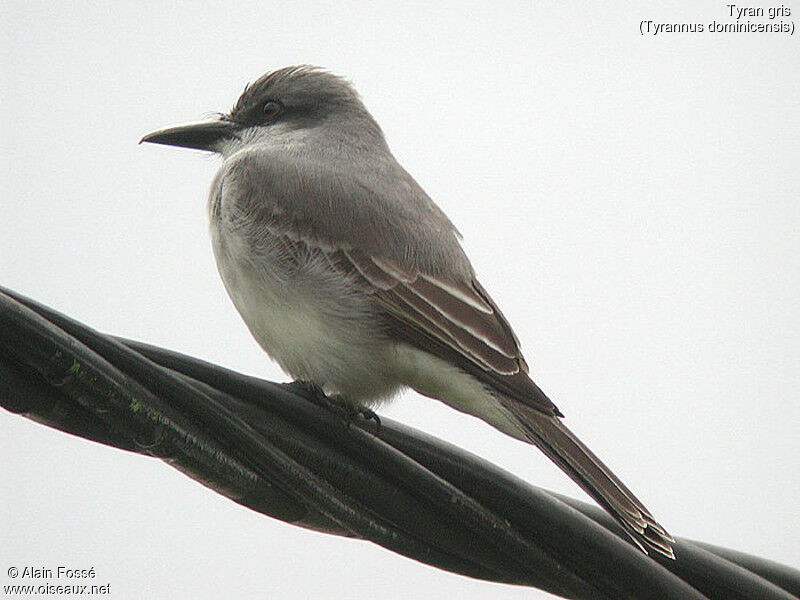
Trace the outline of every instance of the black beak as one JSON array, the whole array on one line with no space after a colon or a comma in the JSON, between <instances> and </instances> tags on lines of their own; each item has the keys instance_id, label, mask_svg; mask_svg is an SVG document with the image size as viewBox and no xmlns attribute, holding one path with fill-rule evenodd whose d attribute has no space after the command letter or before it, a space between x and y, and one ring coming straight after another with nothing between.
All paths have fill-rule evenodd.
<instances>
[{"instance_id":1,"label":"black beak","mask_svg":"<svg viewBox=\"0 0 800 600\"><path fill-rule=\"evenodd\" d=\"M237 133L240 128L238 124L224 119L215 119L206 121L185 124L158 130L146 135L139 142L145 142L191 148L209 151L215 151L218 143L226 139L238 137Z\"/></svg>"}]
</instances>

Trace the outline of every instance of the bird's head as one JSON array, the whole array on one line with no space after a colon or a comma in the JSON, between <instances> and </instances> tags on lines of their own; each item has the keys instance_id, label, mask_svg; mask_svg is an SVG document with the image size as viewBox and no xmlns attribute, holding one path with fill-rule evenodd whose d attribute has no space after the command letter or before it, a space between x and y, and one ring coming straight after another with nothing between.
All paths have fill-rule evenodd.
<instances>
[{"instance_id":1,"label":"bird's head","mask_svg":"<svg viewBox=\"0 0 800 600\"><path fill-rule=\"evenodd\" d=\"M141 142L178 146L227 154L232 147L289 137L297 133L324 127L330 132L338 132L337 137L358 140L374 137L382 139L380 129L366 110L353 86L344 79L317 67L304 65L283 68L266 74L247 86L230 112L212 119L160 129L144 136Z\"/></svg>"}]
</instances>

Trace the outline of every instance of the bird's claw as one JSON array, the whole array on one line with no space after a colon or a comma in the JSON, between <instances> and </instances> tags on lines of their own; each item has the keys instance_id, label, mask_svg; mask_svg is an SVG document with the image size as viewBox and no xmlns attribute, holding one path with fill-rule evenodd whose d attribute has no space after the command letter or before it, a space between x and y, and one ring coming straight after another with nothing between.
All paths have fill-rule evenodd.
<instances>
[{"instance_id":1,"label":"bird's claw","mask_svg":"<svg viewBox=\"0 0 800 600\"><path fill-rule=\"evenodd\" d=\"M322 388L313 382L304 380L296 380L284 385L298 391L303 397L317 405L328 407L330 403L330 398L327 396Z\"/></svg>"},{"instance_id":2,"label":"bird's claw","mask_svg":"<svg viewBox=\"0 0 800 600\"><path fill-rule=\"evenodd\" d=\"M311 381L297 380L287 385L296 388L307 399L313 403L338 415L345 421L348 427L357 419L360 417L367 421L374 421L379 432L381 425L381 421L377 414L372 410L366 407L353 405L340 396L328 396L321 387Z\"/></svg>"},{"instance_id":3,"label":"bird's claw","mask_svg":"<svg viewBox=\"0 0 800 600\"><path fill-rule=\"evenodd\" d=\"M381 421L378 415L372 410L366 407L356 407L356 411L364 420L369 421L371 420L375 422L378 430L379 432L381 428Z\"/></svg>"}]
</instances>

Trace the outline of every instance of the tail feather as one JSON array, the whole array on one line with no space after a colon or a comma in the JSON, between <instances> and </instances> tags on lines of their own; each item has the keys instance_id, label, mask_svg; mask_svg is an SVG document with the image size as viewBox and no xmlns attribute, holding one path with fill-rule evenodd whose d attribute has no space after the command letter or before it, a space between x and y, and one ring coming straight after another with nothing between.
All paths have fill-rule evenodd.
<instances>
[{"instance_id":1,"label":"tail feather","mask_svg":"<svg viewBox=\"0 0 800 600\"><path fill-rule=\"evenodd\" d=\"M672 547L674 540L626 486L605 466L601 460L578 439L558 418L512 401L502 402L524 431L528 441L538 447L619 522L638 546L645 552L649 549L670 558L674 558Z\"/></svg>"}]
</instances>

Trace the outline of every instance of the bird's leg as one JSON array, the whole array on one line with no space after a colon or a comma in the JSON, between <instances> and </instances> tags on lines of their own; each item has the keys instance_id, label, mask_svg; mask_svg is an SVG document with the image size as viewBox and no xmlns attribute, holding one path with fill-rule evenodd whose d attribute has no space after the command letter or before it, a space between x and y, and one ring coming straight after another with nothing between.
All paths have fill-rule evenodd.
<instances>
[{"instance_id":1,"label":"bird's leg","mask_svg":"<svg viewBox=\"0 0 800 600\"><path fill-rule=\"evenodd\" d=\"M373 420L376 424L379 431L382 423L377 414L369 408L353 404L349 402L343 397L339 395L328 396L320 386L312 382L303 380L296 380L286 385L296 390L305 398L311 402L336 414L345 420L348 426L360 416L366 421Z\"/></svg>"},{"instance_id":2,"label":"bird's leg","mask_svg":"<svg viewBox=\"0 0 800 600\"><path fill-rule=\"evenodd\" d=\"M284 385L289 388L298 393L306 399L317 405L325 407L330 407L331 401L320 386L310 381L299 379Z\"/></svg>"},{"instance_id":3,"label":"bird's leg","mask_svg":"<svg viewBox=\"0 0 800 600\"><path fill-rule=\"evenodd\" d=\"M286 385L314 404L337 414L349 422L353 419L353 413L354 409L347 404L340 396L330 396L325 393L322 387L313 382L305 380L296 380Z\"/></svg>"}]
</instances>

